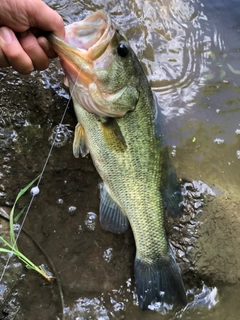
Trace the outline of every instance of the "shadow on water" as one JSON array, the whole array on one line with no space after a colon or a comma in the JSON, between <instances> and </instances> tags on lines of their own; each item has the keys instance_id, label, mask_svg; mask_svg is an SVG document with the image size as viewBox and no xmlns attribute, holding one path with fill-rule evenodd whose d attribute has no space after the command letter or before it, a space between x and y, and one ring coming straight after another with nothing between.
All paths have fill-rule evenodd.
<instances>
[{"instance_id":1,"label":"shadow on water","mask_svg":"<svg viewBox=\"0 0 240 320\"><path fill-rule=\"evenodd\" d=\"M94 168L90 158L75 159L72 154L72 137L76 120L70 104L60 133L58 125L69 97L62 84L63 74L57 61L52 62L48 70L28 76L22 76L11 70L0 70L0 150L1 154L0 181L0 206L8 213L18 192L40 173L49 152L52 137L57 131L59 143L53 150L40 185L40 194L35 197L24 227L45 250L53 262L61 282L65 300L65 313L66 319L197 319L238 319L240 286L235 284L240 279L240 223L239 176L240 154L240 112L239 101L240 87L239 20L240 12L237 1L185 1L181 0L145 1L63 1L47 0L48 4L60 12L67 24L80 19L97 9L105 8L125 31L145 70L159 103L163 120L163 129L169 148L170 157L179 176L188 180L183 184L184 202L184 214L180 221L167 221L169 234L176 256L184 275L189 302L186 308L175 314L160 315L157 304L153 311L143 312L138 307L134 289L133 270L135 247L131 230L121 236L102 231L97 220L99 201L98 183L100 179ZM26 270L15 258L11 259L0 284L0 319L60 319L62 310L56 282L47 284L34 272ZM38 265L47 264L46 258L23 232L18 243L21 250ZM18 210L29 204L30 195L19 200ZM8 222L1 220L1 235L7 236ZM6 264L7 258L3 254L0 259L0 271Z\"/></svg>"}]
</instances>

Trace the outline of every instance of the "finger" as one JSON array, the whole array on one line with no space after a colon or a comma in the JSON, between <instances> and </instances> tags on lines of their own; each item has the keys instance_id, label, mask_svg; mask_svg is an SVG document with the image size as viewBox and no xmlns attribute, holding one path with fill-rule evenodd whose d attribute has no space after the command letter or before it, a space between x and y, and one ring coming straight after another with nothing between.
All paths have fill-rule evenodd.
<instances>
[{"instance_id":1,"label":"finger","mask_svg":"<svg viewBox=\"0 0 240 320\"><path fill-rule=\"evenodd\" d=\"M11 66L10 65L8 61L1 48L1 43L2 39L0 37L0 68L7 67Z\"/></svg>"},{"instance_id":2,"label":"finger","mask_svg":"<svg viewBox=\"0 0 240 320\"><path fill-rule=\"evenodd\" d=\"M56 58L57 56L56 52L53 49L48 41L45 37L40 37L37 39L39 44L44 51L46 55L50 58Z\"/></svg>"},{"instance_id":3,"label":"finger","mask_svg":"<svg viewBox=\"0 0 240 320\"><path fill-rule=\"evenodd\" d=\"M55 11L49 7L42 1L38 4L38 12L29 12L29 18L30 24L32 27L36 27L42 30L52 32L64 40L65 34L64 24L63 20L59 14ZM27 9L29 8L29 11L31 7L28 7L27 7Z\"/></svg>"},{"instance_id":4,"label":"finger","mask_svg":"<svg viewBox=\"0 0 240 320\"><path fill-rule=\"evenodd\" d=\"M18 39L22 47L27 54L30 58L31 59L34 66L36 70L42 70L46 69L49 65L49 61L48 57L44 51L39 44L37 39L32 33L29 29L28 31L22 34L20 34Z\"/></svg>"},{"instance_id":5,"label":"finger","mask_svg":"<svg viewBox=\"0 0 240 320\"><path fill-rule=\"evenodd\" d=\"M19 72L23 74L27 74L31 73L34 69L34 67L32 61L20 44L16 36L12 30L6 27L1 27L0 30L0 43L2 52L7 60L9 65L13 66L14 69ZM5 63L6 65L6 60Z\"/></svg>"}]
</instances>

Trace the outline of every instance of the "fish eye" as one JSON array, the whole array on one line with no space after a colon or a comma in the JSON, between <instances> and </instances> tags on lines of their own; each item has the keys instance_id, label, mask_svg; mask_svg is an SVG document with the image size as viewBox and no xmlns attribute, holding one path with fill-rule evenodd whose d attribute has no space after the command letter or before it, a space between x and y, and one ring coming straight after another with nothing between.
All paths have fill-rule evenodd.
<instances>
[{"instance_id":1,"label":"fish eye","mask_svg":"<svg viewBox=\"0 0 240 320\"><path fill-rule=\"evenodd\" d=\"M118 55L122 57L126 57L129 51L129 49L126 44L122 43L120 43L117 49Z\"/></svg>"}]
</instances>

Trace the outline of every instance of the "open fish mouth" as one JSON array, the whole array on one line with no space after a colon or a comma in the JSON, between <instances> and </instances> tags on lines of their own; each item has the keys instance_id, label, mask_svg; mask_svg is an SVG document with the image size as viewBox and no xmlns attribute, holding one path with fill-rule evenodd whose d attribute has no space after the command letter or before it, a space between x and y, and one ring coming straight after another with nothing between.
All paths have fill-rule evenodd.
<instances>
[{"instance_id":1,"label":"open fish mouth","mask_svg":"<svg viewBox=\"0 0 240 320\"><path fill-rule=\"evenodd\" d=\"M80 22L76 22L66 27L66 39L68 43L75 47L79 48L80 55L87 56L89 59L94 60L101 56L106 49L115 33L115 29L110 18L104 11L100 10Z\"/></svg>"},{"instance_id":2,"label":"open fish mouth","mask_svg":"<svg viewBox=\"0 0 240 320\"><path fill-rule=\"evenodd\" d=\"M81 73L91 78L95 66L95 62L101 58L107 50L115 33L115 29L110 17L102 10L100 10L81 21L71 24L65 27L66 34L65 41L52 34L48 36L49 41L60 57L63 68L68 75L72 73L79 72L79 66L81 69ZM101 67L106 67L111 63L110 54L108 54L106 59L101 65ZM97 64L100 64L99 60ZM111 51L109 47L109 51Z\"/></svg>"},{"instance_id":3,"label":"open fish mouth","mask_svg":"<svg viewBox=\"0 0 240 320\"><path fill-rule=\"evenodd\" d=\"M125 97L128 92L125 84L120 87L113 89L108 84L104 83L104 79L103 72L107 73L116 60L116 45L120 36L119 32L116 28L109 15L101 9L95 13L81 21L72 24L65 27L66 33L66 37L63 41L51 33L47 38L59 56L66 76L65 83L70 88L71 94L78 102L82 106L89 112L97 115L100 117L122 117L128 110L125 105L123 107L121 101L125 100ZM138 97L138 92L135 96Z\"/></svg>"}]
</instances>

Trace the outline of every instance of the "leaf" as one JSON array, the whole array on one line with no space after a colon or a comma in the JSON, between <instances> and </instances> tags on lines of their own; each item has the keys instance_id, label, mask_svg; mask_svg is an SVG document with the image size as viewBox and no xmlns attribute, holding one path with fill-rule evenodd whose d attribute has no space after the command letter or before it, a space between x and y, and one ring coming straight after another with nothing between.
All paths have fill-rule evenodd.
<instances>
[{"instance_id":1,"label":"leaf","mask_svg":"<svg viewBox=\"0 0 240 320\"><path fill-rule=\"evenodd\" d=\"M16 248L17 248L15 236L14 231L13 225L14 223L14 213L15 207L17 202L20 198L33 184L38 178L39 180L40 175L39 175L27 185L24 189L20 190L20 191L17 196L14 203L10 213L10 217L9 221L10 227L10 235L11 243L15 249Z\"/></svg>"},{"instance_id":2,"label":"leaf","mask_svg":"<svg viewBox=\"0 0 240 320\"><path fill-rule=\"evenodd\" d=\"M54 278L52 274L42 265L38 267L30 260L23 254L19 251L17 247L16 242L13 226L13 220L17 221L20 217L24 211L24 209L22 209L14 219L14 212L16 204L19 199L33 184L37 179L39 179L40 175L37 177L32 181L23 189L19 192L17 196L13 206L11 210L9 218L10 228L10 239L11 243L7 242L1 235L0 237L0 241L1 241L9 248L0 248L0 252L13 254L17 256L20 260L24 262L26 268L34 270L42 275L46 280L50 281Z\"/></svg>"},{"instance_id":3,"label":"leaf","mask_svg":"<svg viewBox=\"0 0 240 320\"><path fill-rule=\"evenodd\" d=\"M14 219L15 224L20 218L24 212L24 211L26 207L24 207L16 216Z\"/></svg>"},{"instance_id":4,"label":"leaf","mask_svg":"<svg viewBox=\"0 0 240 320\"><path fill-rule=\"evenodd\" d=\"M235 74L240 75L240 70L236 70L229 64L227 64L227 65L231 72Z\"/></svg>"},{"instance_id":5,"label":"leaf","mask_svg":"<svg viewBox=\"0 0 240 320\"><path fill-rule=\"evenodd\" d=\"M213 59L211 60L216 61L216 55L211 51L209 51L209 56Z\"/></svg>"}]
</instances>

